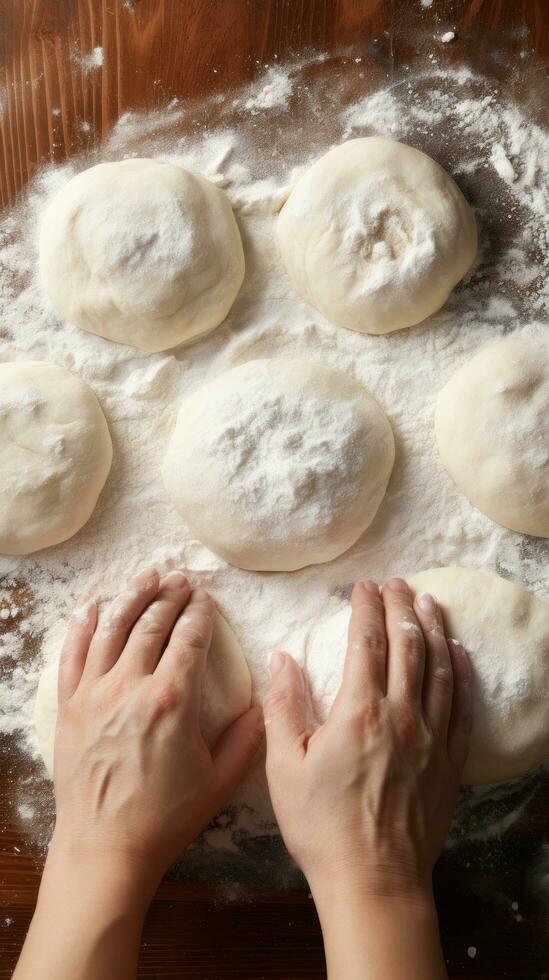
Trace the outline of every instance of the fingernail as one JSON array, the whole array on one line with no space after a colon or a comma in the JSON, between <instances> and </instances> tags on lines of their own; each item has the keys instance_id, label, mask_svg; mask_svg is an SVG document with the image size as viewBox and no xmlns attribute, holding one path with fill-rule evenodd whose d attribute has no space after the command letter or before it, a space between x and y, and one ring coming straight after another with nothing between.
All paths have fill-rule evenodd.
<instances>
[{"instance_id":1,"label":"fingernail","mask_svg":"<svg viewBox=\"0 0 549 980\"><path fill-rule=\"evenodd\" d=\"M405 580L401 578L392 578L385 584L384 588L389 589L389 590L400 594L409 595L409 589L407 584Z\"/></svg>"},{"instance_id":2,"label":"fingernail","mask_svg":"<svg viewBox=\"0 0 549 980\"><path fill-rule=\"evenodd\" d=\"M89 606L90 604L94 603L95 600L87 594L82 594L77 600L74 607L75 610L79 609L85 606Z\"/></svg>"},{"instance_id":3,"label":"fingernail","mask_svg":"<svg viewBox=\"0 0 549 980\"><path fill-rule=\"evenodd\" d=\"M379 587L375 581L371 580L363 580L362 583L364 589L368 592L379 596Z\"/></svg>"},{"instance_id":4,"label":"fingernail","mask_svg":"<svg viewBox=\"0 0 549 980\"><path fill-rule=\"evenodd\" d=\"M81 596L77 602L73 610L72 617L73 621L85 628L95 628L97 611L96 601L88 596Z\"/></svg>"},{"instance_id":5,"label":"fingernail","mask_svg":"<svg viewBox=\"0 0 549 980\"><path fill-rule=\"evenodd\" d=\"M431 594L426 593L416 597L416 602L419 607L423 612L428 613L434 613L437 607L437 603L435 599Z\"/></svg>"},{"instance_id":6,"label":"fingernail","mask_svg":"<svg viewBox=\"0 0 549 980\"><path fill-rule=\"evenodd\" d=\"M271 678L273 677L284 667L286 658L284 654L279 651L274 651L270 658L269 667L269 673Z\"/></svg>"},{"instance_id":7,"label":"fingernail","mask_svg":"<svg viewBox=\"0 0 549 980\"><path fill-rule=\"evenodd\" d=\"M187 581L186 576L181 571L175 570L169 573L165 578L161 587L171 590L180 590L186 585Z\"/></svg>"},{"instance_id":8,"label":"fingernail","mask_svg":"<svg viewBox=\"0 0 549 980\"><path fill-rule=\"evenodd\" d=\"M158 578L158 571L154 568L149 568L130 578L128 584L133 587L144 589L150 587Z\"/></svg>"}]
</instances>

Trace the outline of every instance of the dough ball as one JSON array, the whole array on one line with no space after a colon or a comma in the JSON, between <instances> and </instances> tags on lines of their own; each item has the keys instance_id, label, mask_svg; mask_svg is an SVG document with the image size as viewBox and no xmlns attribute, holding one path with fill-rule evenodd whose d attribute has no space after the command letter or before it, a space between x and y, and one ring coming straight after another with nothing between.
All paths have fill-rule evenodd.
<instances>
[{"instance_id":1,"label":"dough ball","mask_svg":"<svg viewBox=\"0 0 549 980\"><path fill-rule=\"evenodd\" d=\"M59 191L45 212L40 235L40 267L42 282L59 314L83 329L116 342L132 345L150 353L188 342L218 326L228 314L244 277L244 256L239 232L227 195L209 181L178 166L151 159L130 159L97 165L76 175Z\"/></svg>"},{"instance_id":2,"label":"dough ball","mask_svg":"<svg viewBox=\"0 0 549 980\"><path fill-rule=\"evenodd\" d=\"M473 725L469 755L462 781L468 783L490 783L514 778L541 762L549 752L549 605L533 596L520 587L488 571L455 567L447 567L421 572L408 580L415 595L428 592L436 596L443 610L447 636L458 638L464 645L471 659L473 671ZM295 654L304 661L317 721L324 721L340 686L346 647L350 610L347 606L311 630Z\"/></svg>"},{"instance_id":3,"label":"dough ball","mask_svg":"<svg viewBox=\"0 0 549 980\"><path fill-rule=\"evenodd\" d=\"M477 248L476 224L470 207L452 178L426 154L391 139L370 137L351 140L330 150L299 179L278 216L278 239L283 259L296 291L334 324L363 333L382 334L415 325L438 310L473 263Z\"/></svg>"},{"instance_id":4,"label":"dough ball","mask_svg":"<svg viewBox=\"0 0 549 980\"><path fill-rule=\"evenodd\" d=\"M96 396L88 385L65 369L54 364L39 362L10 362L0 364L0 553L16 555L30 553L64 541L74 535L90 518L111 466L112 446L107 424Z\"/></svg>"},{"instance_id":5,"label":"dough ball","mask_svg":"<svg viewBox=\"0 0 549 980\"><path fill-rule=\"evenodd\" d=\"M242 568L260 570L291 570L330 560L348 549L371 523L385 493L394 460L394 441L389 421L372 397L357 383L337 370L300 360L276 360L260 359L235 367L198 390L183 402L163 465L163 477L169 495L197 538L228 562Z\"/></svg>"},{"instance_id":6,"label":"dough ball","mask_svg":"<svg viewBox=\"0 0 549 980\"><path fill-rule=\"evenodd\" d=\"M435 417L436 438L442 462L458 487L476 507L496 522L512 530L549 538L549 344L539 339L512 336L483 348L454 374L438 396Z\"/></svg>"},{"instance_id":7,"label":"dough ball","mask_svg":"<svg viewBox=\"0 0 549 980\"><path fill-rule=\"evenodd\" d=\"M250 706L252 686L250 672L242 650L232 630L220 614L216 613L212 643L208 654L206 671L203 687L203 697L200 723L202 734L208 747L213 746L223 731ZM44 668L39 681L35 706L35 728L40 751L49 775L53 777L54 746L58 704L57 696L59 653ZM56 633L56 650L60 650L65 624Z\"/></svg>"}]
</instances>

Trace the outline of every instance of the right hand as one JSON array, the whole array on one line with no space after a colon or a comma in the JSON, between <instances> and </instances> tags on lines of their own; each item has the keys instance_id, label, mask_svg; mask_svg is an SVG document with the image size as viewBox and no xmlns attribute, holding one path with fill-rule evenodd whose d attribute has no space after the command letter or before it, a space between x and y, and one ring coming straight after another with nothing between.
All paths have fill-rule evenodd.
<instances>
[{"instance_id":1,"label":"right hand","mask_svg":"<svg viewBox=\"0 0 549 980\"><path fill-rule=\"evenodd\" d=\"M406 896L431 894L431 873L449 828L467 752L471 720L470 665L462 646L446 639L440 609L432 597L413 598L405 581L394 578L380 591L374 582L360 582L354 587L347 656L341 688L326 722L312 735L307 726L304 674L288 654L275 653L271 662L271 680L264 703L267 743L267 775L274 808L287 848L305 874L315 898L328 886L331 895L338 882L345 890L358 888L362 894Z\"/></svg>"}]
</instances>

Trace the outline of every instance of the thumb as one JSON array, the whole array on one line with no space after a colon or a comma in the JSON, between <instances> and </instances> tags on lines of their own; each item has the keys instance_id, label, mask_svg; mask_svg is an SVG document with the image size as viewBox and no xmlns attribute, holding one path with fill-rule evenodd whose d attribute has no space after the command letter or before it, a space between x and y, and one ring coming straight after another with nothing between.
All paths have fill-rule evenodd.
<instances>
[{"instance_id":1,"label":"thumb","mask_svg":"<svg viewBox=\"0 0 549 980\"><path fill-rule=\"evenodd\" d=\"M247 774L256 758L263 744L264 736L263 711L260 705L254 705L233 722L217 741L211 752L214 763L217 785L221 806L229 799Z\"/></svg>"},{"instance_id":2,"label":"thumb","mask_svg":"<svg viewBox=\"0 0 549 980\"><path fill-rule=\"evenodd\" d=\"M309 733L307 727L304 675L300 667L290 655L277 651L273 655L269 666L271 678L264 700L265 727L267 742L267 768L286 762L289 754L296 754L301 760L305 755Z\"/></svg>"}]
</instances>

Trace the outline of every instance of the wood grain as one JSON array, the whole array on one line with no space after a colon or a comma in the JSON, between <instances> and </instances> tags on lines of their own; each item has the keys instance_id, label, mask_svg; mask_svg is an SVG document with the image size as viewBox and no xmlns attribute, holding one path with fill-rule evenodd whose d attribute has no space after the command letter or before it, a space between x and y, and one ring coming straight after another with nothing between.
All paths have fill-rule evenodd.
<instances>
[{"instance_id":1,"label":"wood grain","mask_svg":"<svg viewBox=\"0 0 549 980\"><path fill-rule=\"evenodd\" d=\"M449 63L466 63L497 78L505 78L512 63L516 74L516 94L540 120L547 112L540 81L545 81L549 56L548 0L435 0L429 9L416 0L0 0L0 202L7 208L43 162L60 161L102 140L125 109L158 107L173 98L197 97L224 91L256 76L264 64L290 57L310 47L333 54L343 50L361 55L366 64L381 63L386 72L411 63L428 49L435 31L457 30L457 40L440 54ZM249 895L164 881L145 924L139 971L139 978L186 978L190 980L318 980L325 975L320 929L307 892ZM549 809L549 783L545 784L525 809L521 823L495 842L473 846L468 868L447 858L437 870L436 881L443 942L451 977L545 980L549 977L549 909L540 884L545 873L541 842ZM41 860L26 842L23 823L14 821L9 801L13 754L7 749L0 759L0 980L10 978L32 914L40 877ZM95 66L86 61L95 48L101 48L103 63ZM526 46L530 55L522 62L518 56ZM478 948L474 960L468 957L469 946Z\"/></svg>"},{"instance_id":2,"label":"wood grain","mask_svg":"<svg viewBox=\"0 0 549 980\"><path fill-rule=\"evenodd\" d=\"M541 61L549 50L549 29L546 0L435 0L426 10L417 0L178 0L1 0L0 87L3 102L0 124L0 202L7 206L43 161L59 161L103 138L124 109L157 107L174 97L183 98L223 91L253 77L263 64L286 58L309 47L331 52L350 45L364 53L373 40L386 51L388 65L414 60L414 47L410 40L422 30L457 28L458 41L446 55L487 69L500 36L505 36L507 55L513 57L527 36L533 59ZM85 61L96 47L102 50L103 63L94 67Z\"/></svg>"}]
</instances>

